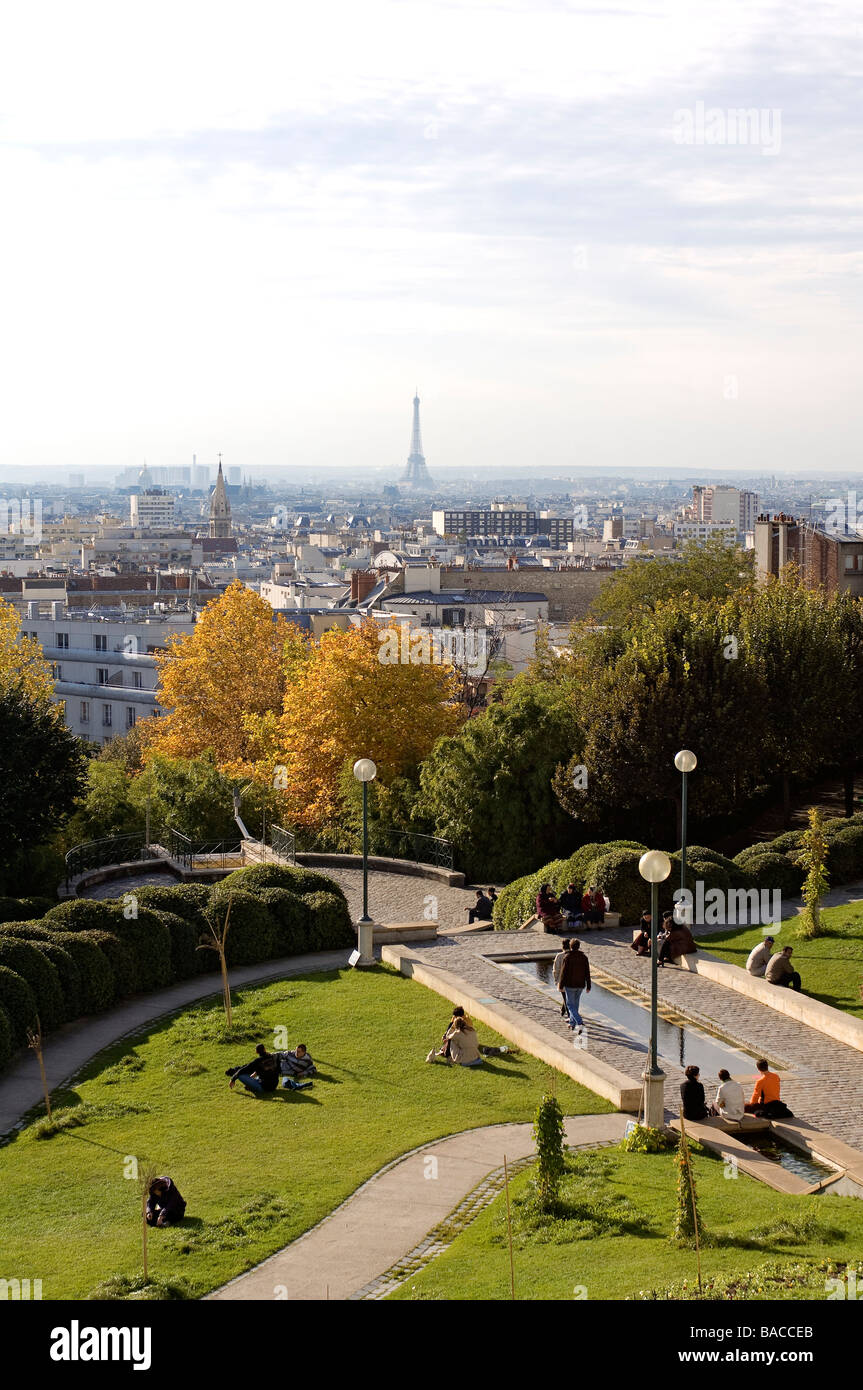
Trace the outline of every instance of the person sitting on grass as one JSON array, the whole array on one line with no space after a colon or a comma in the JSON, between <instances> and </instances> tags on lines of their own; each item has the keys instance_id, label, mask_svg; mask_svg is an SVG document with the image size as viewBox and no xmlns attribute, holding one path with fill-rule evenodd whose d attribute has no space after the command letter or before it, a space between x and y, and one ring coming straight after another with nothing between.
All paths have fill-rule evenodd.
<instances>
[{"instance_id":1,"label":"person sitting on grass","mask_svg":"<svg viewBox=\"0 0 863 1390\"><path fill-rule=\"evenodd\" d=\"M149 1186L145 1212L147 1225L162 1227L182 1221L186 1210L186 1202L169 1176L162 1176L154 1179Z\"/></svg>"},{"instance_id":2,"label":"person sitting on grass","mask_svg":"<svg viewBox=\"0 0 863 1390\"><path fill-rule=\"evenodd\" d=\"M793 950L792 946L786 946L778 953L770 957L765 973L765 978L767 982L778 986L789 987L798 992L802 991L802 984L800 974L792 968L791 959Z\"/></svg>"},{"instance_id":3,"label":"person sitting on grass","mask_svg":"<svg viewBox=\"0 0 863 1390\"><path fill-rule=\"evenodd\" d=\"M793 1117L792 1113L780 1099L780 1077L769 1069L769 1062L765 1059L759 1059L756 1064L759 1074L756 1079L751 1099L744 1107L746 1113L754 1114L759 1117L768 1119L789 1118Z\"/></svg>"},{"instance_id":4,"label":"person sitting on grass","mask_svg":"<svg viewBox=\"0 0 863 1390\"><path fill-rule=\"evenodd\" d=\"M480 1052L476 1031L466 1017L459 1017L454 1020L453 1026L448 1034L450 1051L449 1053L450 1061L457 1065L468 1067L475 1067L483 1065L483 1058Z\"/></svg>"},{"instance_id":5,"label":"person sitting on grass","mask_svg":"<svg viewBox=\"0 0 863 1390\"><path fill-rule=\"evenodd\" d=\"M280 1073L278 1058L267 1051L262 1043L256 1046L256 1057L250 1062L240 1067L227 1069L226 1074L230 1079L230 1089L234 1088L235 1083L238 1079L245 1088L258 1097L275 1091L278 1085Z\"/></svg>"},{"instance_id":6,"label":"person sitting on grass","mask_svg":"<svg viewBox=\"0 0 863 1390\"><path fill-rule=\"evenodd\" d=\"M317 1075L317 1070L312 1058L305 1044L298 1044L294 1051L284 1051L277 1054L281 1075L281 1085L283 1089L304 1089L303 1083L313 1076Z\"/></svg>"},{"instance_id":7,"label":"person sitting on grass","mask_svg":"<svg viewBox=\"0 0 863 1390\"><path fill-rule=\"evenodd\" d=\"M468 1030L475 1032L475 1026L466 1014L463 1006L455 1006L448 1027L437 1053L433 1048L426 1060L432 1063L438 1057L450 1060L452 1056L451 1048L452 1036L457 1023L463 1023ZM494 1047L480 1045L478 1050L481 1054L490 1056L507 1054L511 1049L506 1045Z\"/></svg>"}]
</instances>

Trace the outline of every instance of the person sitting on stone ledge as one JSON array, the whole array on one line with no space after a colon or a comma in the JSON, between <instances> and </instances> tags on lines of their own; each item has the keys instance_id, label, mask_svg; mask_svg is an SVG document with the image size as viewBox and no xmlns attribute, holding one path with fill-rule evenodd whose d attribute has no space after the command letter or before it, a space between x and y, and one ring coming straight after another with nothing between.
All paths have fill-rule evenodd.
<instances>
[{"instance_id":1,"label":"person sitting on stone ledge","mask_svg":"<svg viewBox=\"0 0 863 1390\"><path fill-rule=\"evenodd\" d=\"M650 914L644 912L639 923L640 929L630 944L638 956L649 957L651 952Z\"/></svg>"},{"instance_id":2,"label":"person sitting on stone ledge","mask_svg":"<svg viewBox=\"0 0 863 1390\"><path fill-rule=\"evenodd\" d=\"M686 1067L685 1072L686 1079L680 1086L682 1113L684 1119L692 1121L700 1121L708 1117L709 1113L706 1103L704 1087L700 1080L700 1068L694 1064Z\"/></svg>"},{"instance_id":3,"label":"person sitting on stone ledge","mask_svg":"<svg viewBox=\"0 0 863 1390\"><path fill-rule=\"evenodd\" d=\"M559 900L552 891L550 884L546 883L541 886L536 898L536 913L544 929L552 932L559 931L564 924L564 920L560 910Z\"/></svg>"},{"instance_id":4,"label":"person sitting on stone ledge","mask_svg":"<svg viewBox=\"0 0 863 1390\"><path fill-rule=\"evenodd\" d=\"M788 945L779 952L771 957L766 967L765 978L768 983L779 986L789 987L798 992L802 990L801 978L798 972L794 970L791 963L792 947Z\"/></svg>"},{"instance_id":5,"label":"person sitting on stone ledge","mask_svg":"<svg viewBox=\"0 0 863 1390\"><path fill-rule=\"evenodd\" d=\"M659 965L663 966L668 961L697 951L697 947L688 926L680 923L675 923L672 919L669 923L669 928L659 952Z\"/></svg>"},{"instance_id":6,"label":"person sitting on stone ledge","mask_svg":"<svg viewBox=\"0 0 863 1390\"><path fill-rule=\"evenodd\" d=\"M713 1108L713 1113L726 1120L738 1122L742 1119L745 1111L742 1086L730 1077L730 1073L725 1069L720 1069L718 1073L719 1086L717 1090Z\"/></svg>"},{"instance_id":7,"label":"person sitting on stone ledge","mask_svg":"<svg viewBox=\"0 0 863 1390\"><path fill-rule=\"evenodd\" d=\"M746 961L746 971L755 977L764 978L768 964L771 958L774 941L773 936L766 936L762 942L753 948Z\"/></svg>"},{"instance_id":8,"label":"person sitting on stone ledge","mask_svg":"<svg viewBox=\"0 0 863 1390\"><path fill-rule=\"evenodd\" d=\"M493 903L485 894L482 889L477 889L475 893L476 900L472 907L468 908L468 923L473 924L475 920L486 921L492 921Z\"/></svg>"},{"instance_id":9,"label":"person sitting on stone ledge","mask_svg":"<svg viewBox=\"0 0 863 1390\"><path fill-rule=\"evenodd\" d=\"M780 1077L769 1069L769 1062L765 1059L759 1059L756 1064L759 1074L756 1079L751 1099L744 1107L745 1112L767 1119L788 1118L793 1117L792 1113L780 1099Z\"/></svg>"},{"instance_id":10,"label":"person sitting on stone ledge","mask_svg":"<svg viewBox=\"0 0 863 1390\"><path fill-rule=\"evenodd\" d=\"M581 896L578 891L574 882L568 884L566 889L559 896L559 906L563 911L565 921L570 924L574 924L582 920Z\"/></svg>"}]
</instances>

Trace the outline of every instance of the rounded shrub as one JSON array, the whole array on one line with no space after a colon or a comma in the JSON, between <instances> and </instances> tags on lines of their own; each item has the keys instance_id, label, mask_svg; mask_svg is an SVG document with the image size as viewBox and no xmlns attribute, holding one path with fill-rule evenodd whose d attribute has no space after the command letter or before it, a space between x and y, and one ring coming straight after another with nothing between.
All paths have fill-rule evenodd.
<instances>
[{"instance_id":1,"label":"rounded shrub","mask_svg":"<svg viewBox=\"0 0 863 1390\"><path fill-rule=\"evenodd\" d=\"M270 911L275 929L274 957L298 954L308 949L311 932L310 904L294 892L281 888L268 888L260 891L257 895Z\"/></svg>"},{"instance_id":2,"label":"rounded shrub","mask_svg":"<svg viewBox=\"0 0 863 1390\"><path fill-rule=\"evenodd\" d=\"M238 890L248 893L257 893L266 888L283 888L302 896L319 891L334 893L345 896L335 880L323 873L299 866L272 864L263 864L233 871L212 889L212 898L217 901Z\"/></svg>"},{"instance_id":3,"label":"rounded shrub","mask_svg":"<svg viewBox=\"0 0 863 1390\"><path fill-rule=\"evenodd\" d=\"M37 1001L29 984L20 974L4 965L0 965L0 1005L5 1011L8 1017L11 1029L12 1048L16 1049L25 1045L27 1041L27 1030L35 1025L35 1021L38 1010Z\"/></svg>"},{"instance_id":4,"label":"rounded shrub","mask_svg":"<svg viewBox=\"0 0 863 1390\"><path fill-rule=\"evenodd\" d=\"M15 938L3 933L0 937L0 963L19 974L30 986L35 997L41 1026L46 1033L59 1026L66 1018L63 994L59 974L54 966L36 943Z\"/></svg>"},{"instance_id":5,"label":"rounded shrub","mask_svg":"<svg viewBox=\"0 0 863 1390\"><path fill-rule=\"evenodd\" d=\"M565 861L566 867L566 883L573 880L579 888L583 888L591 863L606 852L607 847L604 843L590 842L580 847Z\"/></svg>"},{"instance_id":6,"label":"rounded shrub","mask_svg":"<svg viewBox=\"0 0 863 1390\"><path fill-rule=\"evenodd\" d=\"M501 890L494 905L492 918L494 929L500 931L510 931L517 930L526 918L522 916L523 904L526 899L526 885L533 882L534 875L528 875L512 881Z\"/></svg>"},{"instance_id":7,"label":"rounded shrub","mask_svg":"<svg viewBox=\"0 0 863 1390\"><path fill-rule=\"evenodd\" d=\"M28 919L35 919L40 918L57 905L57 899L44 896L24 896L20 901L28 909L27 914Z\"/></svg>"},{"instance_id":8,"label":"rounded shrub","mask_svg":"<svg viewBox=\"0 0 863 1390\"><path fill-rule=\"evenodd\" d=\"M208 918L220 933L225 923L227 910L230 904L230 914L225 955L230 966L252 964L272 958L275 949L276 933L274 920L267 906L255 895L236 889L213 900L208 910Z\"/></svg>"},{"instance_id":9,"label":"rounded shrub","mask_svg":"<svg viewBox=\"0 0 863 1390\"><path fill-rule=\"evenodd\" d=\"M55 968L59 977L63 1000L63 1021L75 1020L83 1011L82 981L80 969L68 951L41 925L28 922L21 923L13 922L0 928L0 940L5 935L22 941L36 943L39 949Z\"/></svg>"},{"instance_id":10,"label":"rounded shrub","mask_svg":"<svg viewBox=\"0 0 863 1390\"><path fill-rule=\"evenodd\" d=\"M863 876L863 825L854 825L846 822L844 827L828 844L827 869L831 882L836 883L850 881Z\"/></svg>"},{"instance_id":11,"label":"rounded shrub","mask_svg":"<svg viewBox=\"0 0 863 1390\"><path fill-rule=\"evenodd\" d=\"M696 882L703 881L705 894L716 888L726 894L732 885L730 876L723 866L712 860L708 860L692 857L687 852L687 871L692 873Z\"/></svg>"},{"instance_id":12,"label":"rounded shrub","mask_svg":"<svg viewBox=\"0 0 863 1390\"><path fill-rule=\"evenodd\" d=\"M161 920L159 914L145 907L138 909L136 916L127 918L121 909L113 920L110 931L129 946L135 958L138 983L138 989L145 992L161 988L171 982L171 939L168 929Z\"/></svg>"},{"instance_id":13,"label":"rounded shrub","mask_svg":"<svg viewBox=\"0 0 863 1390\"><path fill-rule=\"evenodd\" d=\"M747 872L754 876L755 886L760 890L779 890L783 897L791 898L799 896L805 875L803 869L793 864L788 855L765 851L758 855L748 858L744 867Z\"/></svg>"},{"instance_id":14,"label":"rounded shrub","mask_svg":"<svg viewBox=\"0 0 863 1390\"><path fill-rule=\"evenodd\" d=\"M172 912L151 909L168 931L170 939L170 955L171 975L174 980L187 979L199 973L199 956L205 953L197 951L201 932L189 921Z\"/></svg>"},{"instance_id":15,"label":"rounded shrub","mask_svg":"<svg viewBox=\"0 0 863 1390\"><path fill-rule=\"evenodd\" d=\"M0 924L8 921L29 920L36 914L24 905L23 900L10 897L0 896Z\"/></svg>"},{"instance_id":16,"label":"rounded shrub","mask_svg":"<svg viewBox=\"0 0 863 1390\"><path fill-rule=\"evenodd\" d=\"M754 845L748 848L755 851L766 850L776 853L794 853L800 848L802 839L802 831L794 830L785 832L771 840Z\"/></svg>"},{"instance_id":17,"label":"rounded shrub","mask_svg":"<svg viewBox=\"0 0 863 1390\"><path fill-rule=\"evenodd\" d=\"M310 938L313 950L333 950L345 947L354 948L357 939L347 905L342 896L328 892L315 892L305 895L304 900L309 907L311 919Z\"/></svg>"},{"instance_id":18,"label":"rounded shrub","mask_svg":"<svg viewBox=\"0 0 863 1390\"><path fill-rule=\"evenodd\" d=\"M86 932L56 932L51 936L72 958L80 972L82 986L81 1001L81 1012L85 1014L97 1013L111 1007L118 993L115 976L108 958L95 938L98 934Z\"/></svg>"},{"instance_id":19,"label":"rounded shrub","mask_svg":"<svg viewBox=\"0 0 863 1390\"><path fill-rule=\"evenodd\" d=\"M140 988L135 954L126 941L109 931L94 930L89 932L75 935L76 939L83 938L86 945L96 946L109 967L112 983L112 994L119 1000L137 992Z\"/></svg>"},{"instance_id":20,"label":"rounded shrub","mask_svg":"<svg viewBox=\"0 0 863 1390\"><path fill-rule=\"evenodd\" d=\"M8 1065L11 1059L13 1051L12 1036L12 1029L8 1013L4 1007L0 1004L0 1071L4 1070Z\"/></svg>"},{"instance_id":21,"label":"rounded shrub","mask_svg":"<svg viewBox=\"0 0 863 1390\"><path fill-rule=\"evenodd\" d=\"M742 888L746 886L746 879L739 865L731 858L719 852L703 846L693 845L687 848L687 862L712 863L723 869L728 877L730 888Z\"/></svg>"},{"instance_id":22,"label":"rounded shrub","mask_svg":"<svg viewBox=\"0 0 863 1390\"><path fill-rule=\"evenodd\" d=\"M71 931L114 930L118 915L122 917L122 907L116 900L110 900L77 898L58 904L45 914L44 921L53 928Z\"/></svg>"},{"instance_id":23,"label":"rounded shrub","mask_svg":"<svg viewBox=\"0 0 863 1390\"><path fill-rule=\"evenodd\" d=\"M197 929L202 930L205 926L205 912L210 900L210 889L203 884L179 884L175 886L155 885L147 886L137 891L139 904L154 910L172 913L191 923Z\"/></svg>"},{"instance_id":24,"label":"rounded shrub","mask_svg":"<svg viewBox=\"0 0 863 1390\"><path fill-rule=\"evenodd\" d=\"M611 910L619 912L621 925L633 925L637 923L643 910L650 901L650 888L639 875L638 865L642 851L627 849L616 849L600 855L589 864L585 881L602 887L611 904Z\"/></svg>"}]
</instances>

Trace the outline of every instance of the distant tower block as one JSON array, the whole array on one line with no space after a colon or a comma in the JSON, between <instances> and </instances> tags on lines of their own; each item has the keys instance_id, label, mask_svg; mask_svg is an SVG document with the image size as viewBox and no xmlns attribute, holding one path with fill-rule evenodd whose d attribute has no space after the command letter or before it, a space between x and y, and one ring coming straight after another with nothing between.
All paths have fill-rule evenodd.
<instances>
[{"instance_id":1,"label":"distant tower block","mask_svg":"<svg viewBox=\"0 0 863 1390\"><path fill-rule=\"evenodd\" d=\"M211 538L230 538L232 533L231 506L226 493L220 456L216 483L210 501L209 524L209 533Z\"/></svg>"},{"instance_id":2,"label":"distant tower block","mask_svg":"<svg viewBox=\"0 0 863 1390\"><path fill-rule=\"evenodd\" d=\"M433 483L428 471L422 449L419 412L420 400L417 393L413 400L413 420L411 442L411 451L408 458L405 471L400 480L403 484L416 488L431 488Z\"/></svg>"}]
</instances>

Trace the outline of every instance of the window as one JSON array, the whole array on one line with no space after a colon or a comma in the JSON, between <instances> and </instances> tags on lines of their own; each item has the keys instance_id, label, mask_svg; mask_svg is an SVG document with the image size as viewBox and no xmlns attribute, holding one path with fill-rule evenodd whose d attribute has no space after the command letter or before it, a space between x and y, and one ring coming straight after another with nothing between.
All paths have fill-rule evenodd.
<instances>
[{"instance_id":1,"label":"window","mask_svg":"<svg viewBox=\"0 0 863 1390\"><path fill-rule=\"evenodd\" d=\"M126 726L129 730L134 727L136 722L136 711L134 707L128 706L126 709Z\"/></svg>"},{"instance_id":2,"label":"window","mask_svg":"<svg viewBox=\"0 0 863 1390\"><path fill-rule=\"evenodd\" d=\"M142 673L138 671L133 671L133 687L136 689L142 689Z\"/></svg>"},{"instance_id":3,"label":"window","mask_svg":"<svg viewBox=\"0 0 863 1390\"><path fill-rule=\"evenodd\" d=\"M97 668L97 683L101 685L108 685L109 672L108 668Z\"/></svg>"},{"instance_id":4,"label":"window","mask_svg":"<svg viewBox=\"0 0 863 1390\"><path fill-rule=\"evenodd\" d=\"M55 681L62 681L63 677L62 672L62 666L56 663L52 663L52 674Z\"/></svg>"},{"instance_id":5,"label":"window","mask_svg":"<svg viewBox=\"0 0 863 1390\"><path fill-rule=\"evenodd\" d=\"M105 704L102 709L102 722L104 727L112 727L112 706L109 704Z\"/></svg>"},{"instance_id":6,"label":"window","mask_svg":"<svg viewBox=\"0 0 863 1390\"><path fill-rule=\"evenodd\" d=\"M58 632L56 635L56 645L58 648L69 649L69 634L64 632Z\"/></svg>"},{"instance_id":7,"label":"window","mask_svg":"<svg viewBox=\"0 0 863 1390\"><path fill-rule=\"evenodd\" d=\"M89 711L89 701L82 701L80 705L80 723L89 723L90 712Z\"/></svg>"},{"instance_id":8,"label":"window","mask_svg":"<svg viewBox=\"0 0 863 1390\"><path fill-rule=\"evenodd\" d=\"M93 637L93 642L94 650L99 651L107 651L107 634L95 634Z\"/></svg>"}]
</instances>

